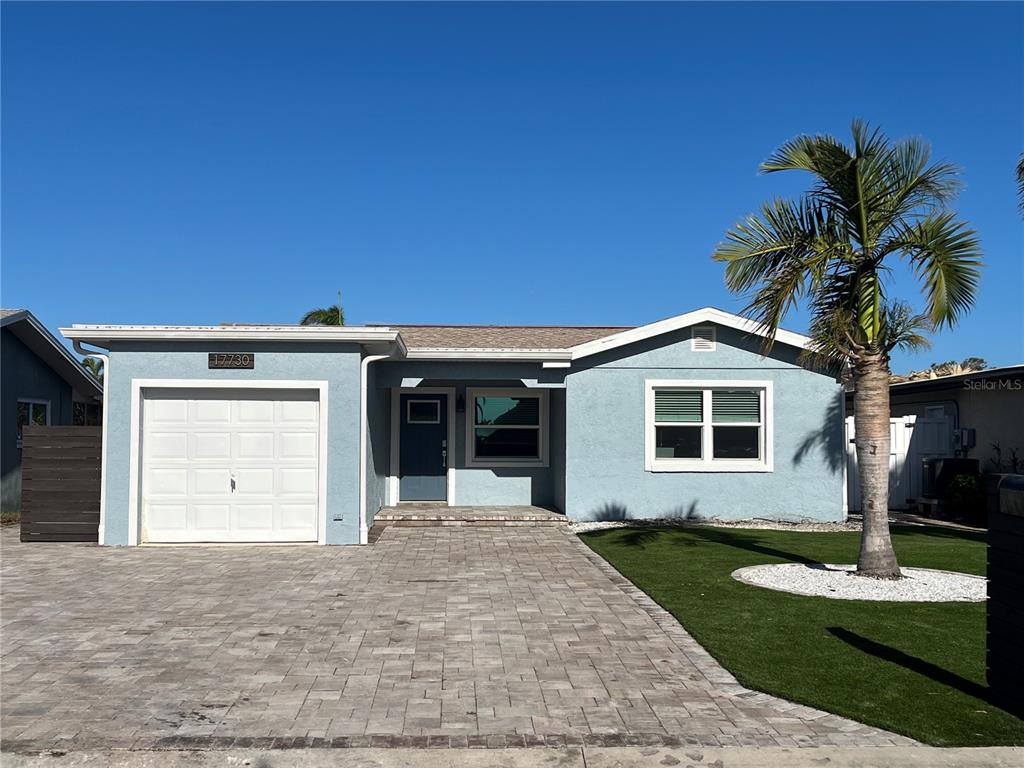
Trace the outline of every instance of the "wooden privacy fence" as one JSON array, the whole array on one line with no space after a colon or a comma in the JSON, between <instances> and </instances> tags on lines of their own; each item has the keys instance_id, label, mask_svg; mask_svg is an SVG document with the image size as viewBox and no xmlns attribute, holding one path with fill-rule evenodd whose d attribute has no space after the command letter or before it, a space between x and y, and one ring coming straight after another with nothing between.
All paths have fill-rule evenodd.
<instances>
[{"instance_id":1,"label":"wooden privacy fence","mask_svg":"<svg viewBox=\"0 0 1024 768\"><path fill-rule=\"evenodd\" d=\"M22 467L21 541L97 541L99 520L102 436L100 427L59 427L25 426L23 430Z\"/></svg>"}]
</instances>

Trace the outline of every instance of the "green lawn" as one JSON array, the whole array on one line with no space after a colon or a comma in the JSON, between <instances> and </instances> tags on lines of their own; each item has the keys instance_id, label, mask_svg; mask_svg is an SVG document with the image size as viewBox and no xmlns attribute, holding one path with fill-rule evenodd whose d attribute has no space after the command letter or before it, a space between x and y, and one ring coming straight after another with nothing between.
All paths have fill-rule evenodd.
<instances>
[{"instance_id":1,"label":"green lawn","mask_svg":"<svg viewBox=\"0 0 1024 768\"><path fill-rule=\"evenodd\" d=\"M592 532L580 538L672 614L712 654L746 686L942 746L1024 745L1024 722L986 701L985 666L985 608L983 603L892 603L833 600L792 595L741 584L730 577L732 570L747 565L792 561L848 563L856 561L859 533L808 533L694 526L680 529L630 528ZM893 538L901 564L985 574L984 535L935 528L893 528Z\"/></svg>"}]
</instances>

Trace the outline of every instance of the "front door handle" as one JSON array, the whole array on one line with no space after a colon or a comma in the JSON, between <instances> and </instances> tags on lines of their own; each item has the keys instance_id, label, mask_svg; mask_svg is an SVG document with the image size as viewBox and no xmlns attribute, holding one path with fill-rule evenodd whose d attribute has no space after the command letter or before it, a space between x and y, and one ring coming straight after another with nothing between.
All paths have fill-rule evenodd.
<instances>
[{"instance_id":1,"label":"front door handle","mask_svg":"<svg viewBox=\"0 0 1024 768\"><path fill-rule=\"evenodd\" d=\"M445 469L447 468L447 450L443 448L441 452L442 462L442 468Z\"/></svg>"}]
</instances>

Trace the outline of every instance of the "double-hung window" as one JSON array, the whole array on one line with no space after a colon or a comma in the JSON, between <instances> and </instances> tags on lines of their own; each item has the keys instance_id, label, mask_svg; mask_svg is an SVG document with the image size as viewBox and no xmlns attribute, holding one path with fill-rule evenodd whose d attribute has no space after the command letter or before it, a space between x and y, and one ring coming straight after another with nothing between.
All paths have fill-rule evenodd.
<instances>
[{"instance_id":1,"label":"double-hung window","mask_svg":"<svg viewBox=\"0 0 1024 768\"><path fill-rule=\"evenodd\" d=\"M763 472L772 470L772 383L768 381L657 381L647 381L646 402L646 470L651 471L748 471Z\"/></svg>"},{"instance_id":2,"label":"double-hung window","mask_svg":"<svg viewBox=\"0 0 1024 768\"><path fill-rule=\"evenodd\" d=\"M532 466L547 466L548 458L547 442L548 418L548 391L540 389L500 389L468 388L466 394L467 466L485 467Z\"/></svg>"}]
</instances>

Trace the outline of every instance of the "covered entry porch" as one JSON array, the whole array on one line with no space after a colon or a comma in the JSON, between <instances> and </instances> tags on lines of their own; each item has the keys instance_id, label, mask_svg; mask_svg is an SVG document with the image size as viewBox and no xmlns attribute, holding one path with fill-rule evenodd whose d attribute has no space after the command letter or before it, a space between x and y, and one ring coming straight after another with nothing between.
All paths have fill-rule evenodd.
<instances>
[{"instance_id":1,"label":"covered entry porch","mask_svg":"<svg viewBox=\"0 0 1024 768\"><path fill-rule=\"evenodd\" d=\"M564 502L565 476L565 391L562 377L551 376L538 365L490 363L481 364L398 361L378 363L368 384L370 447L367 508L369 518L375 522L410 524L428 519L450 525L560 520Z\"/></svg>"}]
</instances>

